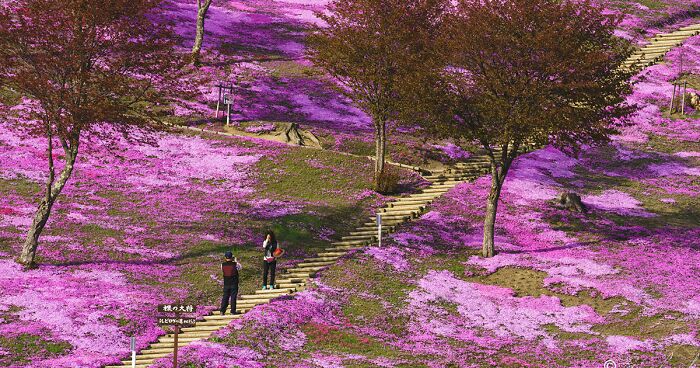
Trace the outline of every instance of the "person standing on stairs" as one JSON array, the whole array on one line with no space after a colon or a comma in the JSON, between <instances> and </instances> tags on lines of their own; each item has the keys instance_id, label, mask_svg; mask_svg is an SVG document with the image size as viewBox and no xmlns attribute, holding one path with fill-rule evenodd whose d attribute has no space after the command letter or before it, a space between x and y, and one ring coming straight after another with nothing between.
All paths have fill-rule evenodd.
<instances>
[{"instance_id":1,"label":"person standing on stairs","mask_svg":"<svg viewBox=\"0 0 700 368\"><path fill-rule=\"evenodd\" d=\"M231 251L227 251L224 256L225 260L221 266L224 280L223 295L220 312L224 315L228 307L230 298L231 310L232 314L238 314L236 311L236 301L238 292L239 280L239 272L242 267L238 260L234 258Z\"/></svg>"},{"instance_id":2,"label":"person standing on stairs","mask_svg":"<svg viewBox=\"0 0 700 368\"><path fill-rule=\"evenodd\" d=\"M275 287L276 258L275 259L274 253L278 248L278 244L275 235L273 231L268 231L265 239L262 245L264 249L263 268L263 290L270 289L274 289ZM268 272L270 275L270 282L268 285Z\"/></svg>"}]
</instances>

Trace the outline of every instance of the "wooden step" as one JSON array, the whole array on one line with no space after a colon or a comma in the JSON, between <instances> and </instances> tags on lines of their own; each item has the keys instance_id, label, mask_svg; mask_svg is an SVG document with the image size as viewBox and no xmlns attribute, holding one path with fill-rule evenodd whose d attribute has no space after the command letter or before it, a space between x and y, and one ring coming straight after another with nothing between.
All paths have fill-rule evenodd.
<instances>
[{"instance_id":1,"label":"wooden step","mask_svg":"<svg viewBox=\"0 0 700 368\"><path fill-rule=\"evenodd\" d=\"M382 222L382 226L392 226L405 223L408 220L390 219L386 219L388 220L383 219ZM373 225L374 225L376 229L376 222L375 223L374 221L363 224L364 226L369 227ZM365 244L357 244L360 245L367 245Z\"/></svg>"},{"instance_id":2,"label":"wooden step","mask_svg":"<svg viewBox=\"0 0 700 368\"><path fill-rule=\"evenodd\" d=\"M394 206L382 208L377 213L393 212L398 211L419 211L424 209L430 204L425 201L419 200L420 201L410 202L398 203Z\"/></svg>"},{"instance_id":3,"label":"wooden step","mask_svg":"<svg viewBox=\"0 0 700 368\"><path fill-rule=\"evenodd\" d=\"M670 48L677 46L683 43L683 41L663 41L659 42L656 42L652 44L649 44L657 47L662 46L666 46ZM636 50L635 54L639 54L641 52L637 51ZM648 47L650 45L648 45L644 47ZM642 50L644 49L643 47Z\"/></svg>"},{"instance_id":4,"label":"wooden step","mask_svg":"<svg viewBox=\"0 0 700 368\"><path fill-rule=\"evenodd\" d=\"M151 344L149 348L156 348L158 349L162 348L166 348L173 349L173 342L168 342L170 343L157 343ZM186 346L190 344L190 342L181 342L179 339L178 344L179 347Z\"/></svg>"},{"instance_id":5,"label":"wooden step","mask_svg":"<svg viewBox=\"0 0 700 368\"><path fill-rule=\"evenodd\" d=\"M306 278L310 277L313 273L314 272L295 271L291 272L289 272L284 274L284 276L291 277L306 277Z\"/></svg>"},{"instance_id":6,"label":"wooden step","mask_svg":"<svg viewBox=\"0 0 700 368\"><path fill-rule=\"evenodd\" d=\"M279 288L286 288L291 289L293 288L295 292L299 291L305 288L306 284L304 283L280 283L276 282L276 287Z\"/></svg>"},{"instance_id":7,"label":"wooden step","mask_svg":"<svg viewBox=\"0 0 700 368\"><path fill-rule=\"evenodd\" d=\"M387 218L384 216L399 215L413 217L415 217L421 211L418 209L406 209L398 208L398 209L386 211L387 212L379 212L382 216L382 218Z\"/></svg>"},{"instance_id":8,"label":"wooden step","mask_svg":"<svg viewBox=\"0 0 700 368\"><path fill-rule=\"evenodd\" d=\"M306 259L305 261L314 262L327 262L325 261L333 262L338 260L341 256L327 256L322 257L315 257Z\"/></svg>"},{"instance_id":9,"label":"wooden step","mask_svg":"<svg viewBox=\"0 0 700 368\"><path fill-rule=\"evenodd\" d=\"M490 159L486 158L481 159L465 161L466 162L461 162L454 165L454 167L461 167L479 165L490 165Z\"/></svg>"},{"instance_id":10,"label":"wooden step","mask_svg":"<svg viewBox=\"0 0 700 368\"><path fill-rule=\"evenodd\" d=\"M258 294L246 295L241 296L239 300L244 301L251 301L256 300L254 301L261 300L272 299L277 297L281 295L287 294L289 293L284 293L278 294L274 293L276 294L268 294L262 295Z\"/></svg>"},{"instance_id":11,"label":"wooden step","mask_svg":"<svg viewBox=\"0 0 700 368\"><path fill-rule=\"evenodd\" d=\"M452 186L448 187L442 188L430 188L423 190L423 193L445 193L451 190L452 188Z\"/></svg>"},{"instance_id":12,"label":"wooden step","mask_svg":"<svg viewBox=\"0 0 700 368\"><path fill-rule=\"evenodd\" d=\"M690 25L682 27L679 28L678 31L697 30L700 30L700 24L692 24L694 25Z\"/></svg>"},{"instance_id":13,"label":"wooden step","mask_svg":"<svg viewBox=\"0 0 700 368\"><path fill-rule=\"evenodd\" d=\"M217 328L222 328L229 325L233 319L227 320L223 319L221 320L210 320L199 322L197 322L196 326L217 326ZM238 314L240 315L235 315L238 316L242 316L242 314Z\"/></svg>"},{"instance_id":14,"label":"wooden step","mask_svg":"<svg viewBox=\"0 0 700 368\"><path fill-rule=\"evenodd\" d=\"M368 231L372 231L378 234L378 230L376 224L372 224L374 225L364 225L361 227L356 228L357 231L363 231L361 232ZM382 231L384 233L390 233L394 231L395 230L395 226L388 225L384 223L383 222Z\"/></svg>"},{"instance_id":15,"label":"wooden step","mask_svg":"<svg viewBox=\"0 0 700 368\"><path fill-rule=\"evenodd\" d=\"M433 200L438 197L440 196L440 194L430 193L427 193L423 194L415 194L410 197L412 201L413 200Z\"/></svg>"},{"instance_id":16,"label":"wooden step","mask_svg":"<svg viewBox=\"0 0 700 368\"><path fill-rule=\"evenodd\" d=\"M347 245L362 245L367 243L367 241L365 240L350 240L346 241L339 241L333 242L330 244L334 246Z\"/></svg>"},{"instance_id":17,"label":"wooden step","mask_svg":"<svg viewBox=\"0 0 700 368\"><path fill-rule=\"evenodd\" d=\"M140 360L139 361L138 356L136 362L136 367L146 367L150 366L153 362L153 359L147 360L146 361ZM125 366L131 367L131 362L130 360L128 361L122 361L122 362L124 365Z\"/></svg>"},{"instance_id":18,"label":"wooden step","mask_svg":"<svg viewBox=\"0 0 700 368\"><path fill-rule=\"evenodd\" d=\"M250 298L245 299L241 298L244 296L240 296L237 300L237 309L243 309L247 308L249 309L254 307L255 306L259 305L260 304L254 301L254 300Z\"/></svg>"},{"instance_id":19,"label":"wooden step","mask_svg":"<svg viewBox=\"0 0 700 368\"><path fill-rule=\"evenodd\" d=\"M402 216L400 217L390 218L382 217L382 227L387 226L392 226L404 223L411 217L407 216ZM376 219L377 218L371 217L369 222L363 224L364 227L369 227L373 226L375 229L377 228ZM351 245L363 245L360 243L356 244ZM344 245L349 245L347 244L341 244ZM339 245L334 245L337 246Z\"/></svg>"},{"instance_id":20,"label":"wooden step","mask_svg":"<svg viewBox=\"0 0 700 368\"><path fill-rule=\"evenodd\" d=\"M650 59L653 57L664 54L671 50L674 47L671 47L667 48L660 48L642 52L631 56L625 61L633 61L637 60Z\"/></svg>"},{"instance_id":21,"label":"wooden step","mask_svg":"<svg viewBox=\"0 0 700 368\"><path fill-rule=\"evenodd\" d=\"M427 189L449 189L453 188L455 184L449 183L435 183L437 184L433 184Z\"/></svg>"},{"instance_id":22,"label":"wooden step","mask_svg":"<svg viewBox=\"0 0 700 368\"><path fill-rule=\"evenodd\" d=\"M374 235L368 234L362 234L358 235L352 235L344 236L340 239L344 241L347 240L364 240L371 241L374 237Z\"/></svg>"},{"instance_id":23,"label":"wooden step","mask_svg":"<svg viewBox=\"0 0 700 368\"><path fill-rule=\"evenodd\" d=\"M700 31L700 29L685 29L679 28L678 30L667 33L663 33L655 35L652 39L654 38L663 37L671 35L684 35L688 36L697 35Z\"/></svg>"},{"instance_id":24,"label":"wooden step","mask_svg":"<svg viewBox=\"0 0 700 368\"><path fill-rule=\"evenodd\" d=\"M417 205L424 206L432 202L432 199L404 199L406 200L401 200L393 202L390 208L394 208Z\"/></svg>"},{"instance_id":25,"label":"wooden step","mask_svg":"<svg viewBox=\"0 0 700 368\"><path fill-rule=\"evenodd\" d=\"M324 251L324 252L320 254L316 257L305 259L308 261L316 262L323 261L335 261L348 253L346 252L342 252L338 251L334 252Z\"/></svg>"},{"instance_id":26,"label":"wooden step","mask_svg":"<svg viewBox=\"0 0 700 368\"><path fill-rule=\"evenodd\" d=\"M280 274L275 282L280 283L298 283L302 282L305 283L307 282L309 278L307 277L290 276L285 274Z\"/></svg>"},{"instance_id":27,"label":"wooden step","mask_svg":"<svg viewBox=\"0 0 700 368\"><path fill-rule=\"evenodd\" d=\"M156 348L147 348L141 351L143 353L151 354L162 353L172 353L173 351L173 345L168 346L170 347Z\"/></svg>"},{"instance_id":28,"label":"wooden step","mask_svg":"<svg viewBox=\"0 0 700 368\"><path fill-rule=\"evenodd\" d=\"M298 267L302 267L309 266L313 267L316 266L325 266L332 265L336 263L335 261L324 261L320 262L304 262L297 264Z\"/></svg>"},{"instance_id":29,"label":"wooden step","mask_svg":"<svg viewBox=\"0 0 700 368\"><path fill-rule=\"evenodd\" d=\"M313 273L317 272L322 269L327 267L327 265L325 266L297 266L289 270L290 273L294 273L305 272Z\"/></svg>"},{"instance_id":30,"label":"wooden step","mask_svg":"<svg viewBox=\"0 0 700 368\"><path fill-rule=\"evenodd\" d=\"M358 231L351 232L350 234L357 235L371 235L376 236L378 233L378 228L377 230L376 227L373 229ZM386 234L392 232L386 227L382 227L382 233Z\"/></svg>"},{"instance_id":31,"label":"wooden step","mask_svg":"<svg viewBox=\"0 0 700 368\"><path fill-rule=\"evenodd\" d=\"M276 287L275 289L257 290L254 293L257 295L279 295L290 294L294 292L296 290L293 288L280 288Z\"/></svg>"},{"instance_id":32,"label":"wooden step","mask_svg":"<svg viewBox=\"0 0 700 368\"><path fill-rule=\"evenodd\" d=\"M183 332L179 334L178 339L188 339L203 338L207 337L211 335L211 331L193 331L191 332ZM171 334L173 333L160 337L159 341L170 339L174 339L174 334Z\"/></svg>"},{"instance_id":33,"label":"wooden step","mask_svg":"<svg viewBox=\"0 0 700 368\"><path fill-rule=\"evenodd\" d=\"M170 355L173 353L173 349L168 352L156 353L142 353L138 355L136 361L137 363L142 362L146 360L153 360L165 357ZM132 362L130 361L122 361L126 364L130 364Z\"/></svg>"},{"instance_id":34,"label":"wooden step","mask_svg":"<svg viewBox=\"0 0 700 368\"><path fill-rule=\"evenodd\" d=\"M234 319L241 318L242 314L240 314L234 315L229 313L230 311L230 305L227 309L227 313L223 315L220 315L220 311L216 310L211 312L213 313L211 314L203 317L204 322L205 321L229 321ZM236 308L239 309L241 308Z\"/></svg>"},{"instance_id":35,"label":"wooden step","mask_svg":"<svg viewBox=\"0 0 700 368\"><path fill-rule=\"evenodd\" d=\"M404 220L409 219L413 216L411 215L391 214L386 214L388 215L381 214L382 221L389 220ZM371 216L370 219L374 221L378 218L375 216Z\"/></svg>"},{"instance_id":36,"label":"wooden step","mask_svg":"<svg viewBox=\"0 0 700 368\"><path fill-rule=\"evenodd\" d=\"M337 250L347 250L345 251L351 250L355 250L365 248L363 247L355 246L357 247L346 247L332 248L330 249Z\"/></svg>"},{"instance_id":37,"label":"wooden step","mask_svg":"<svg viewBox=\"0 0 700 368\"><path fill-rule=\"evenodd\" d=\"M210 334L206 336L196 337L185 337L179 336L177 341L188 342L200 341L202 340L209 337ZM165 337L158 340L161 343L172 343L174 342L174 338L172 337Z\"/></svg>"},{"instance_id":38,"label":"wooden step","mask_svg":"<svg viewBox=\"0 0 700 368\"><path fill-rule=\"evenodd\" d=\"M658 42L658 41L671 40L684 40L689 38L695 35L697 35L697 31L694 32L666 34L658 35L651 39L652 43L652 44Z\"/></svg>"},{"instance_id":39,"label":"wooden step","mask_svg":"<svg viewBox=\"0 0 700 368\"><path fill-rule=\"evenodd\" d=\"M184 333L195 332L211 332L219 330L222 326L221 324L219 325L200 325L199 323L193 327L184 327L180 330Z\"/></svg>"},{"instance_id":40,"label":"wooden step","mask_svg":"<svg viewBox=\"0 0 700 368\"><path fill-rule=\"evenodd\" d=\"M318 257L341 257L347 254L347 252L329 251L328 252L327 248L317 254Z\"/></svg>"}]
</instances>

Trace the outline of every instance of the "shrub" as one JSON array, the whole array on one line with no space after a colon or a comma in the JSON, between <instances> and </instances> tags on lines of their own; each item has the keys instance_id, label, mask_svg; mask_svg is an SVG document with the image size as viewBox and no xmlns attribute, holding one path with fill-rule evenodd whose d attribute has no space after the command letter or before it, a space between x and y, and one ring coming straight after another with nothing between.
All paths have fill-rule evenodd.
<instances>
[{"instance_id":1,"label":"shrub","mask_svg":"<svg viewBox=\"0 0 700 368\"><path fill-rule=\"evenodd\" d=\"M382 194L391 194L396 192L399 186L399 183L401 179L401 174L400 169L392 165L385 165L384 169L379 175L375 177L375 190Z\"/></svg>"}]
</instances>

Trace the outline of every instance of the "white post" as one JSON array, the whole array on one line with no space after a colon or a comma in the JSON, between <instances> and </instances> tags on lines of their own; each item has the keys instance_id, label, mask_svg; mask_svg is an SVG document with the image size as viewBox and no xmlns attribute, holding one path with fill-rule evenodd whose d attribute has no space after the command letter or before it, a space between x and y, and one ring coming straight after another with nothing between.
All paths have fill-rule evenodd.
<instances>
[{"instance_id":1,"label":"white post","mask_svg":"<svg viewBox=\"0 0 700 368\"><path fill-rule=\"evenodd\" d=\"M136 358L135 341L135 337L131 337L131 345L130 343L131 351L131 364L132 368L135 368L136 366Z\"/></svg>"},{"instance_id":2,"label":"white post","mask_svg":"<svg viewBox=\"0 0 700 368\"><path fill-rule=\"evenodd\" d=\"M218 93L216 109L216 113L215 118L218 119L218 116L220 104L222 96L222 88L220 83L218 86L217 84L218 89Z\"/></svg>"},{"instance_id":3,"label":"white post","mask_svg":"<svg viewBox=\"0 0 700 368\"><path fill-rule=\"evenodd\" d=\"M378 235L378 246L381 247L382 235L382 228L381 213L377 213L377 217Z\"/></svg>"}]
</instances>

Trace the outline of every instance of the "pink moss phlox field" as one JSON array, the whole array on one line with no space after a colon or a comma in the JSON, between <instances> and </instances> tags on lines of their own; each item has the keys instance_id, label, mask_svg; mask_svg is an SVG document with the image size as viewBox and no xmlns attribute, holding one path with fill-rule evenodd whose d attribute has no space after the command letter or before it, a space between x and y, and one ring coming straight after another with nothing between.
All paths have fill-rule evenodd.
<instances>
[{"instance_id":1,"label":"pink moss phlox field","mask_svg":"<svg viewBox=\"0 0 700 368\"><path fill-rule=\"evenodd\" d=\"M655 216L654 214L646 211L641 207L641 202L637 200L629 194L615 190L608 190L598 195L589 195L582 198L583 201L594 208L613 212L625 216L631 216L650 217Z\"/></svg>"},{"instance_id":2,"label":"pink moss phlox field","mask_svg":"<svg viewBox=\"0 0 700 368\"><path fill-rule=\"evenodd\" d=\"M533 366L532 359L542 365L601 366L606 357L629 359L645 351L643 366L666 366L665 348L671 345L699 346L697 321L700 317L699 252L700 229L682 221L697 215L700 122L692 109L687 119L670 119L665 113L672 94L670 82L679 76L681 56L687 72L700 66L700 37L694 37L667 55L667 62L644 70L629 101L641 107L607 152L588 147L577 160L549 147L519 158L507 180L498 214L496 240L500 254L490 260L474 256L456 265L437 257L475 254L481 243L482 217L490 178L462 184L435 202L421 219L406 225L386 240L385 248L370 248L354 256L377 266L396 283L380 287L395 300L347 288L333 289L317 279L309 290L262 305L216 334L213 341L194 343L182 350L181 361L202 367L265 367L277 352L299 357L289 367L340 367L349 361L389 367L415 363L404 359L409 355L427 367L460 366ZM256 236L245 220L266 221L304 212L304 202L266 198L252 169L263 157L274 160L291 148L259 140L218 140L172 133L156 133L152 138L154 145L131 144L108 131L84 145L74 175L57 204L41 241L39 270L23 271L12 260L30 223L46 173L45 141L25 137L0 123L0 179L9 184L0 201L0 337L13 339L26 335L69 346L62 354L29 356L23 367L96 367L117 362L128 354L129 337L135 336L140 350L165 332L155 325L156 305L180 297L198 297L189 285L165 285L164 278L182 276L183 266L176 264L201 244L241 245ZM369 117L353 105L305 59L304 39L310 25L320 23L313 12L324 10L328 0L232 0L214 3L209 14L203 54L204 63L195 76L201 96L174 106L174 114L187 125L202 120L221 129L220 122L213 122L217 82L236 82L233 119L263 121L249 132L264 132L273 121L296 121L320 136L328 135L334 149L372 148L372 127ZM639 44L646 36L691 23L696 0L676 0L644 5L637 2L619 2L626 15L617 34ZM619 332L599 332L617 316L633 316L638 308L640 318L658 317L685 325L687 329L667 336L627 336ZM347 334L370 347L370 338L403 358L373 357L339 351L315 350L312 332L324 337ZM474 282L505 269L522 269L543 275L541 296L520 295L510 288ZM187 52L194 35L195 2L177 0L167 9ZM556 208L556 199L562 191L577 191L591 210L587 216ZM353 296L363 302L361 312L381 306L378 319L352 323L344 310ZM579 295L616 304L606 316L587 304L565 306L563 299ZM418 132L410 127L396 127L391 143L405 143L412 149L423 148L420 142L403 142ZM465 159L468 153L451 144L439 144L444 158ZM392 332L390 318L396 315L409 333ZM335 230L322 228L315 237L329 241ZM343 176L342 171L314 161L310 165ZM0 365L7 363L12 351L0 347ZM369 190L353 194L349 199L360 200L374 196ZM675 147L662 154L654 151L659 141ZM24 117L30 101L11 108ZM220 276L206 274L207 280L218 285ZM167 356L156 366L169 367ZM348 271L347 279L361 276ZM388 200L380 195L375 204ZM203 306L200 315L212 310Z\"/></svg>"},{"instance_id":3,"label":"pink moss phlox field","mask_svg":"<svg viewBox=\"0 0 700 368\"><path fill-rule=\"evenodd\" d=\"M199 341L188 345L181 349L178 354L179 358L178 363L190 365L203 368L226 368L230 367L249 368L263 368L265 365L259 362L261 355L250 348L233 347L204 341ZM158 359L151 367L158 368L168 368L172 367L172 357Z\"/></svg>"},{"instance_id":4,"label":"pink moss phlox field","mask_svg":"<svg viewBox=\"0 0 700 368\"><path fill-rule=\"evenodd\" d=\"M538 339L549 348L556 349L556 344L551 335L544 330L544 325L554 324L563 331L591 333L592 324L603 321L589 306L563 307L558 298L546 296L516 298L511 289L468 282L457 279L448 271L430 271L425 277L418 281L418 289L413 291L409 295L411 310L407 313L411 320L412 335L418 340L425 339L432 340L431 335L451 337L462 341L476 343L484 347L498 348L519 338L530 340ZM433 303L444 302L456 305L458 315L449 315Z\"/></svg>"},{"instance_id":5,"label":"pink moss phlox field","mask_svg":"<svg viewBox=\"0 0 700 368\"><path fill-rule=\"evenodd\" d=\"M155 287L134 285L128 281L119 269L84 266L69 270L64 267L48 266L41 269L25 272L11 260L0 260L0 288L4 297L0 301L0 310L7 310L9 306L18 310L12 319L0 325L0 335L7 338L23 334L42 336L51 340L68 342L72 348L68 356L45 359L38 357L26 367L95 367L114 362L116 357L125 356L128 352L128 341L131 336L136 336L139 349L145 348L147 343L162 333L161 329L152 323L152 312L158 303L166 302ZM165 273L177 272L174 267L160 266L158 271ZM126 320L126 325L119 323Z\"/></svg>"},{"instance_id":6,"label":"pink moss phlox field","mask_svg":"<svg viewBox=\"0 0 700 368\"><path fill-rule=\"evenodd\" d=\"M630 135L636 135L632 127L617 138L613 149L627 158L618 164L604 155L596 156L596 148L587 148L579 159L570 158L550 147L519 157L506 181L498 212L496 240L500 254L488 260L474 255L467 263L489 274L505 267L526 268L544 272L543 288L572 295L582 291L601 298L620 297L641 307L645 316L671 311L682 313L678 321L697 319L700 302L700 288L692 280L697 279L700 260L700 230L696 227L644 227L634 224L637 219L653 219L660 215L645 207L647 198L628 188L612 187L591 190L589 179L580 177L583 172L636 182L647 188L646 193L672 194L680 199L698 197L697 162L680 160L695 157L692 153L664 154L646 153ZM537 343L546 351L561 352L563 342L547 334L544 325L555 325L562 330L581 328L593 336L599 336L591 327L607 322L610 317L599 315L587 306L587 312L566 313L557 297L515 298L510 289L483 285L460 280L447 271L430 271L425 278L417 281L420 288L411 293L414 301L405 313L410 316L424 316L411 325L415 332L412 336L430 342L440 335L485 346L512 346L517 338L539 336ZM391 236L396 243L409 251L401 258L416 263L439 250L463 251L464 247L477 249L481 246L482 218L491 179L484 177L472 183L460 185L436 201L425 216ZM628 336L602 335L590 342L576 341L580 346L623 359L633 358L638 350L653 353L650 362L661 358L660 351L677 340L696 347L700 342L691 336L656 339L640 339ZM565 191L579 192L590 211L589 215L574 214L555 208L558 195ZM683 125L663 122L661 133L650 121L643 124L641 128L670 139L689 140ZM590 240L577 239L576 232L564 231L555 226L554 218L567 226L579 223L594 237ZM537 314L527 313L527 300L538 300L537 306L552 306L544 315L553 320L540 320ZM511 312L523 313L534 320L510 326L506 317ZM456 303L459 318L435 310L441 302ZM673 190L669 187L671 180L686 183L685 191ZM500 332L502 341L495 343L486 333ZM396 264L396 259L374 255L375 260ZM426 343L426 351L440 350L437 344ZM588 317L573 324L570 315ZM677 203L674 198L660 198L660 203ZM618 304L614 309L625 316L626 309ZM476 310L468 310L475 302L483 307ZM611 219L626 219L621 224ZM483 316L484 310L495 314ZM426 312L432 303L433 312ZM694 118L686 124L696 124ZM493 290L503 290L502 296ZM474 315L484 317L471 320ZM624 165L627 160L635 165ZM528 321L520 316L517 321Z\"/></svg>"},{"instance_id":7,"label":"pink moss phlox field","mask_svg":"<svg viewBox=\"0 0 700 368\"><path fill-rule=\"evenodd\" d=\"M381 247L371 247L366 250L365 253L374 257L378 261L391 265L396 271L406 271L410 266L406 259L404 258L405 252L400 248L391 246L393 247L379 248Z\"/></svg>"},{"instance_id":8,"label":"pink moss phlox field","mask_svg":"<svg viewBox=\"0 0 700 368\"><path fill-rule=\"evenodd\" d=\"M126 355L130 336L136 336L139 349L164 332L155 325L156 304L172 301L172 293L164 294L161 288L132 281L144 278L178 277L182 269L171 263L193 244L206 241L248 242L250 235L245 227L224 232L217 226L204 226L202 232L172 232L171 229L202 221L210 221L202 209L229 213L233 217L272 218L298 212L300 207L295 202L284 205L272 200L256 200L255 179L249 170L262 156L271 157L285 150L284 146L260 141L250 148L234 143L163 133L153 134L154 145L131 144L105 130L103 137L85 141L74 174L57 203L41 242L40 262L49 261L57 265L43 264L39 270L24 273L8 258L16 253L36 207L35 196L25 197L11 192L2 197L0 223L3 241L8 243L13 253L2 253L0 285L2 291L3 337L18 331L68 343L70 347L68 355L45 359L34 357L29 367L94 367L114 362ZM5 125L0 125L0 174L3 180L14 182L31 190L39 190L46 175L45 140L20 136ZM91 239L91 230L110 235L98 243ZM180 298L190 292L184 287L178 291ZM115 254L120 255L121 261L113 260Z\"/></svg>"}]
</instances>

